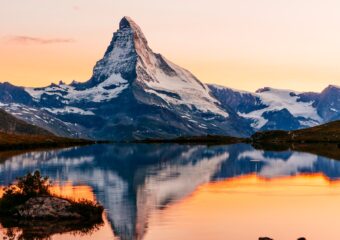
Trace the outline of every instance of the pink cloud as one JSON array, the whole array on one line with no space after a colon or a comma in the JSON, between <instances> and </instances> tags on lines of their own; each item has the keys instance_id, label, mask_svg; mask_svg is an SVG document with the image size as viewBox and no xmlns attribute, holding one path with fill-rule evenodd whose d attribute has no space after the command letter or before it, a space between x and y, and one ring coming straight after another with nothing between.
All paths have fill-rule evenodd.
<instances>
[{"instance_id":1,"label":"pink cloud","mask_svg":"<svg viewBox=\"0 0 340 240\"><path fill-rule=\"evenodd\" d=\"M45 38L26 36L10 36L12 37L7 37L8 42L19 44L42 44L40 45L49 44L55 44L70 43L75 42L75 40L70 38Z\"/></svg>"}]
</instances>

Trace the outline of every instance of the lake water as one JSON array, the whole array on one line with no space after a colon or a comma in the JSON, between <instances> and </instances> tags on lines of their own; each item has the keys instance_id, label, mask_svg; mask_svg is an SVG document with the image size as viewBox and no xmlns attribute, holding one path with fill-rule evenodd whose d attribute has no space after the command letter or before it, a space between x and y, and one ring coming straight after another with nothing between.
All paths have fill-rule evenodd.
<instances>
[{"instance_id":1,"label":"lake water","mask_svg":"<svg viewBox=\"0 0 340 240\"><path fill-rule=\"evenodd\" d=\"M275 239L297 239L302 236L308 239L340 239L340 180L340 162L320 156L308 153L285 151L277 152L257 150L246 144L219 146L181 145L172 144L119 144L115 145L96 145L55 150L23 153L0 153L0 186L8 185L18 177L38 169L45 175L50 176L54 183L53 191L61 195L77 199L84 198L98 200L106 209L104 223L87 232L72 231L68 229L60 230L47 230L44 236L53 239L73 239L168 240L204 240L209 239L220 240L225 239L232 240L255 239L266 236ZM2 223L0 227L0 236L5 239L16 239L21 235L27 238L44 238L27 228L10 227Z\"/></svg>"}]
</instances>

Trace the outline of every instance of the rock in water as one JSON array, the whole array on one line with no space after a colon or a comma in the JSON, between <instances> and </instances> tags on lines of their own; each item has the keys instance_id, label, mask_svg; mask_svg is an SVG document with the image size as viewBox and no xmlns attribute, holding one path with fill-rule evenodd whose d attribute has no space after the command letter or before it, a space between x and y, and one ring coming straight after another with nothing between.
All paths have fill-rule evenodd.
<instances>
[{"instance_id":1,"label":"rock in water","mask_svg":"<svg viewBox=\"0 0 340 240\"><path fill-rule=\"evenodd\" d=\"M47 196L45 197L37 197L29 199L26 203L17 207L18 213L17 211L18 217L29 219L75 219L82 218L81 215L71 210L72 203L70 201L60 198Z\"/></svg>"}]
</instances>

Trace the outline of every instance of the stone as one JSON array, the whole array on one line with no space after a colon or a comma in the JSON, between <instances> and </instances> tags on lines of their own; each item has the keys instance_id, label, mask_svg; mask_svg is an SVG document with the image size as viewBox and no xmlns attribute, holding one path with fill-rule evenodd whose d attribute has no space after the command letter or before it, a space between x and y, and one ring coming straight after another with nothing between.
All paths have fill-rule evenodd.
<instances>
[{"instance_id":1,"label":"stone","mask_svg":"<svg viewBox=\"0 0 340 240\"><path fill-rule=\"evenodd\" d=\"M29 199L26 203L17 207L17 213L18 217L22 218L31 219L77 219L83 217L79 214L70 210L72 205L70 201L61 198L49 196L43 197L37 197Z\"/></svg>"}]
</instances>

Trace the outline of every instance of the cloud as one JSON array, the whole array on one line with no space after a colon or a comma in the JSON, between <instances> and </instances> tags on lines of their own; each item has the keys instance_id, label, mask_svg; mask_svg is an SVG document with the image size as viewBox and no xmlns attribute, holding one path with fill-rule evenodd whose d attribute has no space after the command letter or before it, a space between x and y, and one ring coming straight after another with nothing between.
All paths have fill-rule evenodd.
<instances>
[{"instance_id":1,"label":"cloud","mask_svg":"<svg viewBox=\"0 0 340 240\"><path fill-rule=\"evenodd\" d=\"M28 36L10 36L12 37L7 37L8 42L12 43L25 45L28 44L38 44L42 45L51 44L59 44L70 43L75 42L75 40L70 38L44 38Z\"/></svg>"}]
</instances>

